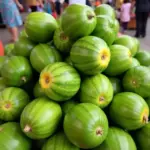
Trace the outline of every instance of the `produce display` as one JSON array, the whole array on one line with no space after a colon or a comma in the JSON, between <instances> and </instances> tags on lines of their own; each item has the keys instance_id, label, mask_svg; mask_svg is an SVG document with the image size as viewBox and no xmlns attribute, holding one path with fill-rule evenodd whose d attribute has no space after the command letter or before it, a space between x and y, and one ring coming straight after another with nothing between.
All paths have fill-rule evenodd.
<instances>
[{"instance_id":1,"label":"produce display","mask_svg":"<svg viewBox=\"0 0 150 150\"><path fill-rule=\"evenodd\" d=\"M0 56L0 150L81 150L85 149L90 150L150 150L150 52L140 50L140 42L135 38L125 35L118 36L119 28L119 24L115 16L115 12L113 8L106 4L102 4L93 10L92 8L86 5L72 4L65 9L58 21L51 15L44 12L33 12L28 15L25 22L25 28L20 34L19 40L13 44L9 44L5 46L5 56Z\"/></svg>"}]
</instances>

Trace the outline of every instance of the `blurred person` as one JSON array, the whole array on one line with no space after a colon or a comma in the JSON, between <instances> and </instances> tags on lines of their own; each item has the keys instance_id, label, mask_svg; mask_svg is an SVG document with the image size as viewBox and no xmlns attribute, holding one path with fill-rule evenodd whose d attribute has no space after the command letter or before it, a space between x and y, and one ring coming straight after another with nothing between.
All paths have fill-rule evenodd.
<instances>
[{"instance_id":1,"label":"blurred person","mask_svg":"<svg viewBox=\"0 0 150 150\"><path fill-rule=\"evenodd\" d=\"M131 5L130 0L124 0L124 1L121 7L120 12L120 19L122 28L122 32L124 35L124 33L127 29L129 21L130 21L131 9Z\"/></svg>"},{"instance_id":2,"label":"blurred person","mask_svg":"<svg viewBox=\"0 0 150 150\"><path fill-rule=\"evenodd\" d=\"M85 5L86 4L86 0L69 0L69 5L72 4L84 4Z\"/></svg>"},{"instance_id":3,"label":"blurred person","mask_svg":"<svg viewBox=\"0 0 150 150\"><path fill-rule=\"evenodd\" d=\"M147 22L150 10L150 0L137 0L135 1L136 11L136 32L135 37L141 37L139 36L145 37L146 35Z\"/></svg>"},{"instance_id":4,"label":"blurred person","mask_svg":"<svg viewBox=\"0 0 150 150\"><path fill-rule=\"evenodd\" d=\"M43 8L44 6L42 0L26 0L26 4L31 8L31 12L34 12L38 11L38 7L39 7Z\"/></svg>"},{"instance_id":5,"label":"blurred person","mask_svg":"<svg viewBox=\"0 0 150 150\"><path fill-rule=\"evenodd\" d=\"M55 0L55 9L58 17L59 15L60 17L61 11L61 5L60 0Z\"/></svg>"},{"instance_id":6,"label":"blurred person","mask_svg":"<svg viewBox=\"0 0 150 150\"><path fill-rule=\"evenodd\" d=\"M4 24L6 25L12 37L11 42L14 42L18 40L18 31L17 27L22 25L23 23L18 9L17 6L18 6L22 11L23 7L19 2L18 0L0 0L0 10Z\"/></svg>"}]
</instances>

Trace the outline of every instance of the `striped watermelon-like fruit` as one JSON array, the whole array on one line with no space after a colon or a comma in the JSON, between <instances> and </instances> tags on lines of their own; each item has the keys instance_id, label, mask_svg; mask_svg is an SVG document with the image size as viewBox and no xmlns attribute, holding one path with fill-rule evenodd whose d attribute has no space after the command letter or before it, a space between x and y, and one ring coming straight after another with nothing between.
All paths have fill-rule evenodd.
<instances>
[{"instance_id":1,"label":"striped watermelon-like fruit","mask_svg":"<svg viewBox=\"0 0 150 150\"><path fill-rule=\"evenodd\" d=\"M25 31L30 39L33 41L41 43L45 43L51 41L53 39L53 35L55 30L58 26L57 22L56 21L53 16L47 13L41 12L32 12L34 13L30 13L27 17L25 23Z\"/></svg>"},{"instance_id":2,"label":"striped watermelon-like fruit","mask_svg":"<svg viewBox=\"0 0 150 150\"><path fill-rule=\"evenodd\" d=\"M111 83L107 77L101 74L97 74L97 75L89 77L88 77L84 80L83 81L81 85L80 92L80 101L84 103L92 103L100 107L100 108L104 108L112 101L113 95L113 88Z\"/></svg>"},{"instance_id":3,"label":"striped watermelon-like fruit","mask_svg":"<svg viewBox=\"0 0 150 150\"><path fill-rule=\"evenodd\" d=\"M32 69L29 62L25 57L21 56L13 56L11 57L5 61L5 62L2 68L1 74L6 83L6 85L13 86L20 86L25 84L26 83L31 79L32 75Z\"/></svg>"},{"instance_id":4,"label":"striped watermelon-like fruit","mask_svg":"<svg viewBox=\"0 0 150 150\"><path fill-rule=\"evenodd\" d=\"M132 58L130 50L126 47L121 45L114 45L110 46L111 55L111 59L109 64L106 70L105 71L106 74L110 76L115 76L119 75L123 73L129 69L132 63Z\"/></svg>"},{"instance_id":5,"label":"striped watermelon-like fruit","mask_svg":"<svg viewBox=\"0 0 150 150\"><path fill-rule=\"evenodd\" d=\"M103 143L96 148L92 149L95 150L137 150L135 143L130 134L123 130L119 128L115 127L110 127L108 131L108 133L107 137Z\"/></svg>"},{"instance_id":6,"label":"striped watermelon-like fruit","mask_svg":"<svg viewBox=\"0 0 150 150\"><path fill-rule=\"evenodd\" d=\"M65 35L64 31L60 28L59 28L55 30L54 37L53 38L54 44L58 50L64 53L70 52L73 42L67 35Z\"/></svg>"},{"instance_id":7,"label":"striped watermelon-like fruit","mask_svg":"<svg viewBox=\"0 0 150 150\"><path fill-rule=\"evenodd\" d=\"M19 119L21 113L24 108L28 103L29 101L29 97L27 93L23 90L19 88L14 87L10 87L5 89L1 92L0 93L0 119L7 121L16 121L14 120Z\"/></svg>"},{"instance_id":8,"label":"striped watermelon-like fruit","mask_svg":"<svg viewBox=\"0 0 150 150\"><path fill-rule=\"evenodd\" d=\"M62 60L61 57L61 56L57 50L52 46L50 46L47 44L38 44L32 51L30 57L30 61L32 66L36 71L40 73L44 67L45 67L49 64L56 62L58 62Z\"/></svg>"},{"instance_id":9,"label":"striped watermelon-like fruit","mask_svg":"<svg viewBox=\"0 0 150 150\"><path fill-rule=\"evenodd\" d=\"M91 34L94 29L96 25L97 19L96 21L96 16L92 8L86 5L74 4L72 4L66 8L62 14L61 19L61 26L65 34L69 36L70 38L75 40L77 39Z\"/></svg>"},{"instance_id":10,"label":"striped watermelon-like fruit","mask_svg":"<svg viewBox=\"0 0 150 150\"><path fill-rule=\"evenodd\" d=\"M106 138L108 131L108 121L106 116L104 112L97 106L93 104L89 103L80 103L82 104L78 104L71 109L65 116L64 123L63 122L64 131L66 135L70 142L77 146L77 147L85 149L91 149L101 144Z\"/></svg>"},{"instance_id":11,"label":"striped watermelon-like fruit","mask_svg":"<svg viewBox=\"0 0 150 150\"><path fill-rule=\"evenodd\" d=\"M0 126L0 149L3 150L30 150L32 145L32 144L31 140L26 137L22 132L20 128L20 124L15 122L8 122L6 123L5 123L1 125Z\"/></svg>"},{"instance_id":12,"label":"striped watermelon-like fruit","mask_svg":"<svg viewBox=\"0 0 150 150\"><path fill-rule=\"evenodd\" d=\"M28 37L23 37L19 38L19 39L14 45L13 54L19 56L29 57L32 50L36 45L35 43L31 41Z\"/></svg>"},{"instance_id":13,"label":"striped watermelon-like fruit","mask_svg":"<svg viewBox=\"0 0 150 150\"><path fill-rule=\"evenodd\" d=\"M60 105L45 97L40 97L30 102L24 109L21 115L20 123L21 125L22 130L26 135L32 139L42 139L46 138L50 136L54 133L58 126L62 115L62 113Z\"/></svg>"},{"instance_id":14,"label":"striped watermelon-like fruit","mask_svg":"<svg viewBox=\"0 0 150 150\"><path fill-rule=\"evenodd\" d=\"M80 71L86 74L90 75L94 75L98 73L103 72L107 67L109 63L110 59L110 51L105 41L97 37L93 36L85 36L77 41L73 46L71 50L70 57L71 55L71 60L74 66Z\"/></svg>"},{"instance_id":15,"label":"striped watermelon-like fruit","mask_svg":"<svg viewBox=\"0 0 150 150\"><path fill-rule=\"evenodd\" d=\"M68 100L76 94L80 87L80 77L76 70L73 67L66 63L62 62L56 62L58 63L54 63L47 66L43 69L40 75L39 84L40 82L41 87L44 91L47 96L53 100L60 101Z\"/></svg>"},{"instance_id":16,"label":"striped watermelon-like fruit","mask_svg":"<svg viewBox=\"0 0 150 150\"><path fill-rule=\"evenodd\" d=\"M42 149L43 150L80 150L80 149L71 143L69 141L66 136L63 132L59 132L57 133L48 139L45 143Z\"/></svg>"}]
</instances>

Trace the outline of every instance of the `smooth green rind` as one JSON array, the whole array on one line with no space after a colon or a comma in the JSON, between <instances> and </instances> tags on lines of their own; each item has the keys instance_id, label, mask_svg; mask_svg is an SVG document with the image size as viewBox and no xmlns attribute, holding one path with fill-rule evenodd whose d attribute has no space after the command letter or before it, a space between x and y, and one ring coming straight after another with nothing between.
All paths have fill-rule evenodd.
<instances>
[{"instance_id":1,"label":"smooth green rind","mask_svg":"<svg viewBox=\"0 0 150 150\"><path fill-rule=\"evenodd\" d=\"M30 40L30 39L26 37L21 37L23 38L19 38L19 39L14 45L13 54L17 56L20 56L29 57L32 50L36 45L35 43Z\"/></svg>"},{"instance_id":2,"label":"smooth green rind","mask_svg":"<svg viewBox=\"0 0 150 150\"><path fill-rule=\"evenodd\" d=\"M150 121L149 123L139 130L135 131L134 134L135 135L134 138L137 145L138 150L149 150L150 148Z\"/></svg>"},{"instance_id":3,"label":"smooth green rind","mask_svg":"<svg viewBox=\"0 0 150 150\"><path fill-rule=\"evenodd\" d=\"M110 47L111 57L110 62L108 66L104 72L108 75L111 76L115 76L119 75L123 73L129 69L132 63L132 59L130 50L124 46L120 45L113 45L111 46Z\"/></svg>"},{"instance_id":4,"label":"smooth green rind","mask_svg":"<svg viewBox=\"0 0 150 150\"><path fill-rule=\"evenodd\" d=\"M0 56L0 77L1 75L2 70L3 71L2 69L4 62L9 58L6 56Z\"/></svg>"},{"instance_id":5,"label":"smooth green rind","mask_svg":"<svg viewBox=\"0 0 150 150\"><path fill-rule=\"evenodd\" d=\"M5 55L10 56L12 56L13 55L14 43L9 43L11 44L7 44L4 48Z\"/></svg>"},{"instance_id":6,"label":"smooth green rind","mask_svg":"<svg viewBox=\"0 0 150 150\"><path fill-rule=\"evenodd\" d=\"M70 38L75 40L80 38L91 34L94 29L96 25L97 19L96 21L96 16L92 8L86 5L77 4L73 4L66 8L62 14L61 19L61 25L62 29L66 35L68 35Z\"/></svg>"},{"instance_id":7,"label":"smooth green rind","mask_svg":"<svg viewBox=\"0 0 150 150\"><path fill-rule=\"evenodd\" d=\"M142 66L139 66L132 68L126 72L125 76L123 78L123 86L126 92L127 91L133 92L138 94L144 98L150 97L150 69L148 67Z\"/></svg>"},{"instance_id":8,"label":"smooth green rind","mask_svg":"<svg viewBox=\"0 0 150 150\"><path fill-rule=\"evenodd\" d=\"M135 67L140 66L140 62L135 58L132 58L132 63L130 67L130 69Z\"/></svg>"},{"instance_id":9,"label":"smooth green rind","mask_svg":"<svg viewBox=\"0 0 150 150\"><path fill-rule=\"evenodd\" d=\"M134 141L130 135L130 134L119 128L114 127L110 127L108 131L108 133L107 137L103 143L101 145L94 149L92 150L137 150L136 146Z\"/></svg>"},{"instance_id":10,"label":"smooth green rind","mask_svg":"<svg viewBox=\"0 0 150 150\"><path fill-rule=\"evenodd\" d=\"M2 76L5 81L6 85L13 86L20 86L26 83L31 79L32 75L32 69L29 62L25 57L21 56L13 56L11 57L5 61L5 62L2 68L3 71L1 73Z\"/></svg>"},{"instance_id":11,"label":"smooth green rind","mask_svg":"<svg viewBox=\"0 0 150 150\"><path fill-rule=\"evenodd\" d=\"M38 98L29 103L24 109L21 115L21 119L20 122L22 130L26 135L32 139L43 139L48 137L52 135L55 131L56 130L62 115L61 107L56 103L45 97L41 97L39 98Z\"/></svg>"},{"instance_id":12,"label":"smooth green rind","mask_svg":"<svg viewBox=\"0 0 150 150\"><path fill-rule=\"evenodd\" d=\"M108 121L106 116L104 112L97 106L93 104L87 103L83 103L77 105L72 108L72 111L69 111L66 115L64 121L64 131L69 141L75 145L80 148L87 149L93 148L101 144L106 138L108 131Z\"/></svg>"},{"instance_id":13,"label":"smooth green rind","mask_svg":"<svg viewBox=\"0 0 150 150\"><path fill-rule=\"evenodd\" d=\"M69 37L65 35L62 29L59 28L55 30L54 37L53 38L54 44L58 50L64 53L66 53L70 52L73 42L74 41L71 41Z\"/></svg>"},{"instance_id":14,"label":"smooth green rind","mask_svg":"<svg viewBox=\"0 0 150 150\"><path fill-rule=\"evenodd\" d=\"M97 7L96 7L95 11L96 15L105 15L111 17L113 19L115 19L115 11L114 10L110 5L106 4L102 4L100 5Z\"/></svg>"},{"instance_id":15,"label":"smooth green rind","mask_svg":"<svg viewBox=\"0 0 150 150\"><path fill-rule=\"evenodd\" d=\"M42 149L43 150L80 150L80 149L71 143L69 141L66 136L63 132L58 132L60 133L57 133L48 139L44 145Z\"/></svg>"},{"instance_id":16,"label":"smooth green rind","mask_svg":"<svg viewBox=\"0 0 150 150\"><path fill-rule=\"evenodd\" d=\"M18 123L14 122L7 122L9 123L5 123L1 125L0 126L0 149L3 150L30 150L31 148L31 142L22 132L20 128L20 125Z\"/></svg>"},{"instance_id":17,"label":"smooth green rind","mask_svg":"<svg viewBox=\"0 0 150 150\"><path fill-rule=\"evenodd\" d=\"M80 101L83 103L92 103L100 107L100 108L104 108L109 105L109 104L112 100L113 96L113 88L111 83L107 77L101 74L97 74L97 75L85 78L85 80L83 80L81 85L80 92Z\"/></svg>"},{"instance_id":18,"label":"smooth green rind","mask_svg":"<svg viewBox=\"0 0 150 150\"><path fill-rule=\"evenodd\" d=\"M1 76L0 79L0 92L4 90L7 86L5 83L5 81Z\"/></svg>"},{"instance_id":19,"label":"smooth green rind","mask_svg":"<svg viewBox=\"0 0 150 150\"><path fill-rule=\"evenodd\" d=\"M65 115L71 110L73 110L71 109L79 103L73 99L68 101L67 101L62 104L61 106L63 114Z\"/></svg>"},{"instance_id":20,"label":"smooth green rind","mask_svg":"<svg viewBox=\"0 0 150 150\"><path fill-rule=\"evenodd\" d=\"M133 37L127 35L123 35L119 37L114 41L114 44L116 44L124 46L128 48L131 52L132 56L135 56L138 50L138 45L136 44L138 44Z\"/></svg>"},{"instance_id":21,"label":"smooth green rind","mask_svg":"<svg viewBox=\"0 0 150 150\"><path fill-rule=\"evenodd\" d=\"M138 129L142 127L147 124L149 113L149 109L147 104L144 99L140 96L134 93L128 92L122 92L124 93L120 93L116 95L115 95L110 106L110 116L113 121L117 124L121 126L123 128L129 130L134 130Z\"/></svg>"},{"instance_id":22,"label":"smooth green rind","mask_svg":"<svg viewBox=\"0 0 150 150\"><path fill-rule=\"evenodd\" d=\"M97 23L96 27L92 33L92 35L96 36L103 39L108 45L112 45L112 44L115 40L117 36L119 30L118 29L118 25L111 17L104 15L98 15L97 18Z\"/></svg>"},{"instance_id":23,"label":"smooth green rind","mask_svg":"<svg viewBox=\"0 0 150 150\"><path fill-rule=\"evenodd\" d=\"M5 89L1 92L0 93L0 119L6 121L16 121L14 120L19 119L20 115L24 108L29 102L29 97L27 93L23 90L19 88L14 87L10 87Z\"/></svg>"},{"instance_id":24,"label":"smooth green rind","mask_svg":"<svg viewBox=\"0 0 150 150\"><path fill-rule=\"evenodd\" d=\"M114 21L114 27L116 28L114 28L117 33L116 38L118 37L118 33L120 30L120 24L118 20L116 18Z\"/></svg>"},{"instance_id":25,"label":"smooth green rind","mask_svg":"<svg viewBox=\"0 0 150 150\"><path fill-rule=\"evenodd\" d=\"M115 96L116 94L121 92L122 90L122 84L120 79L114 77L110 77L109 79L112 84L114 93Z\"/></svg>"},{"instance_id":26,"label":"smooth green rind","mask_svg":"<svg viewBox=\"0 0 150 150\"><path fill-rule=\"evenodd\" d=\"M134 40L136 44L137 48L137 53L140 49L140 43L139 39L132 37Z\"/></svg>"},{"instance_id":27,"label":"smooth green rind","mask_svg":"<svg viewBox=\"0 0 150 150\"><path fill-rule=\"evenodd\" d=\"M28 36L24 28L20 33L19 36L19 38L25 37L29 37Z\"/></svg>"},{"instance_id":28,"label":"smooth green rind","mask_svg":"<svg viewBox=\"0 0 150 150\"><path fill-rule=\"evenodd\" d=\"M53 63L62 61L61 56L57 50L53 47L48 45L49 44L38 44L32 51L30 57L30 61L32 66L36 71L40 73L44 68L45 67L49 64L52 64Z\"/></svg>"},{"instance_id":29,"label":"smooth green rind","mask_svg":"<svg viewBox=\"0 0 150 150\"><path fill-rule=\"evenodd\" d=\"M34 87L33 92L34 97L36 98L40 97L45 96L45 94L40 85L39 82L37 82Z\"/></svg>"},{"instance_id":30,"label":"smooth green rind","mask_svg":"<svg viewBox=\"0 0 150 150\"><path fill-rule=\"evenodd\" d=\"M53 16L47 13L41 12L33 12L29 14L26 19L25 24L25 31L27 34L29 38L30 39L35 42L44 43L51 41L53 38L54 31L55 31L57 27L58 29L58 25L56 21Z\"/></svg>"},{"instance_id":31,"label":"smooth green rind","mask_svg":"<svg viewBox=\"0 0 150 150\"><path fill-rule=\"evenodd\" d=\"M146 51L140 51L136 54L135 58L139 61L142 66L150 66L150 52Z\"/></svg>"},{"instance_id":32,"label":"smooth green rind","mask_svg":"<svg viewBox=\"0 0 150 150\"><path fill-rule=\"evenodd\" d=\"M97 37L93 36L85 36L77 41L73 46L70 53L70 57L73 64L77 69L84 73L88 75L94 75L98 73L103 72L107 67L109 63L110 59L110 51L105 41ZM103 60L103 54L105 58Z\"/></svg>"},{"instance_id":33,"label":"smooth green rind","mask_svg":"<svg viewBox=\"0 0 150 150\"><path fill-rule=\"evenodd\" d=\"M78 73L73 67L66 63L62 62L56 62L58 63L51 64L45 67L42 71L40 75L40 77L39 81L42 88L47 96L53 100L58 101L63 101L68 100L74 96L78 91L80 87L80 81L81 83L80 75ZM49 88L43 88L41 84L43 77L44 74L48 74L51 78L52 82Z\"/></svg>"}]
</instances>

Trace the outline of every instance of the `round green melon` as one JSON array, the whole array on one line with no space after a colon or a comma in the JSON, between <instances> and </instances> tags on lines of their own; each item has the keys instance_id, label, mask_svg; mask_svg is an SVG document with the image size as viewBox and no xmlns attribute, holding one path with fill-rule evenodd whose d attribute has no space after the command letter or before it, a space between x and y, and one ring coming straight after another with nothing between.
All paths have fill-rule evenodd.
<instances>
[{"instance_id":1,"label":"round green melon","mask_svg":"<svg viewBox=\"0 0 150 150\"><path fill-rule=\"evenodd\" d=\"M29 37L28 36L24 28L20 33L19 36L19 38L25 37Z\"/></svg>"},{"instance_id":2,"label":"round green melon","mask_svg":"<svg viewBox=\"0 0 150 150\"><path fill-rule=\"evenodd\" d=\"M5 55L10 56L12 56L13 55L14 43L9 43L11 44L7 44L4 48Z\"/></svg>"},{"instance_id":3,"label":"round green melon","mask_svg":"<svg viewBox=\"0 0 150 150\"><path fill-rule=\"evenodd\" d=\"M69 55L65 60L65 62L72 66L73 66L73 64Z\"/></svg>"},{"instance_id":4,"label":"round green melon","mask_svg":"<svg viewBox=\"0 0 150 150\"><path fill-rule=\"evenodd\" d=\"M68 100L74 96L78 91L80 87L80 77L78 73L73 67L66 63L62 62L56 62L58 63L54 63L47 66L43 69L40 75L39 84L40 82L41 87L44 91L44 92L47 96L53 100L58 101L63 101Z\"/></svg>"},{"instance_id":5,"label":"round green melon","mask_svg":"<svg viewBox=\"0 0 150 150\"><path fill-rule=\"evenodd\" d=\"M80 150L80 149L71 143L69 141L66 136L63 132L59 132L57 133L48 139L44 145L42 149L43 150Z\"/></svg>"},{"instance_id":6,"label":"round green melon","mask_svg":"<svg viewBox=\"0 0 150 150\"><path fill-rule=\"evenodd\" d=\"M120 79L114 77L110 77L109 79L113 87L113 92L115 96L116 94L121 92L122 90L122 85Z\"/></svg>"},{"instance_id":7,"label":"round green melon","mask_svg":"<svg viewBox=\"0 0 150 150\"><path fill-rule=\"evenodd\" d=\"M45 43L50 41L54 38L53 37L54 32L58 26L57 22L56 21L53 16L47 13L41 12L33 12L29 14L26 19L25 24L25 31L30 39L33 41L41 43Z\"/></svg>"},{"instance_id":8,"label":"round green melon","mask_svg":"<svg viewBox=\"0 0 150 150\"><path fill-rule=\"evenodd\" d=\"M86 5L74 4L72 4L66 8L62 14L61 19L61 25L62 29L66 35L67 35L72 39L76 40L77 39L91 34L95 27L97 21L96 16L92 8Z\"/></svg>"},{"instance_id":9,"label":"round green melon","mask_svg":"<svg viewBox=\"0 0 150 150\"><path fill-rule=\"evenodd\" d=\"M130 135L130 134L119 128L115 127L110 127L108 131L108 133L107 137L103 143L101 145L94 149L92 150L137 150L136 146L134 141Z\"/></svg>"},{"instance_id":10,"label":"round green melon","mask_svg":"<svg viewBox=\"0 0 150 150\"><path fill-rule=\"evenodd\" d=\"M100 108L104 108L109 105L109 104L112 100L113 96L113 88L111 83L107 77L101 74L97 74L97 75L85 78L82 82L81 84L80 93L80 101L83 103L92 103L100 107Z\"/></svg>"},{"instance_id":11,"label":"round green melon","mask_svg":"<svg viewBox=\"0 0 150 150\"><path fill-rule=\"evenodd\" d=\"M14 46L13 53L14 55L19 56L29 57L32 50L36 45L35 43L30 40L28 39L30 38L24 37L20 38L19 39L15 44Z\"/></svg>"},{"instance_id":12,"label":"round green melon","mask_svg":"<svg viewBox=\"0 0 150 150\"><path fill-rule=\"evenodd\" d=\"M111 17L113 19L115 19L115 11L114 10L110 5L106 4L103 4L99 5L97 8L96 6L95 12L97 16L100 15L105 15Z\"/></svg>"},{"instance_id":13,"label":"round green melon","mask_svg":"<svg viewBox=\"0 0 150 150\"><path fill-rule=\"evenodd\" d=\"M132 63L132 58L130 50L126 47L121 45L113 45L111 46L110 47L111 57L110 62L106 70L105 71L106 74L110 76L115 76L119 75L123 73L129 69Z\"/></svg>"},{"instance_id":14,"label":"round green melon","mask_svg":"<svg viewBox=\"0 0 150 150\"><path fill-rule=\"evenodd\" d=\"M8 87L10 88L6 88L1 92L0 93L0 119L6 121L16 121L14 120L19 119L21 113L24 108L29 102L29 97L27 93L23 90L19 88L13 87Z\"/></svg>"},{"instance_id":15,"label":"round green melon","mask_svg":"<svg viewBox=\"0 0 150 150\"><path fill-rule=\"evenodd\" d=\"M126 72L125 76L123 78L123 86L126 91L128 91L136 93L140 95L144 98L150 97L150 83L149 85L150 81L150 69L148 67L142 66L139 66L132 68Z\"/></svg>"},{"instance_id":16,"label":"round green melon","mask_svg":"<svg viewBox=\"0 0 150 150\"><path fill-rule=\"evenodd\" d=\"M0 92L4 90L7 86L5 83L5 81L1 76L0 79Z\"/></svg>"},{"instance_id":17,"label":"round green melon","mask_svg":"<svg viewBox=\"0 0 150 150\"><path fill-rule=\"evenodd\" d=\"M140 96L134 93L130 92L124 92L115 95L110 106L110 116L113 121L120 126L125 129L130 130L135 130L140 128L147 124L148 120L149 113L149 109L147 104L144 99Z\"/></svg>"},{"instance_id":18,"label":"round green melon","mask_svg":"<svg viewBox=\"0 0 150 150\"><path fill-rule=\"evenodd\" d=\"M18 123L14 122L7 122L9 123L5 123L1 125L0 126L0 149L3 150L30 150L31 148L31 142L22 132L20 128L20 125Z\"/></svg>"},{"instance_id":19,"label":"round green melon","mask_svg":"<svg viewBox=\"0 0 150 150\"><path fill-rule=\"evenodd\" d=\"M70 100L65 102L61 105L61 106L63 114L65 115L71 110L73 110L71 109L79 103L75 100L73 99Z\"/></svg>"},{"instance_id":20,"label":"round green melon","mask_svg":"<svg viewBox=\"0 0 150 150\"><path fill-rule=\"evenodd\" d=\"M71 60L74 66L80 71L88 75L94 75L98 73L103 72L107 67L109 63L110 59L110 51L105 41L97 37L93 36L85 36L77 41L73 46L70 54Z\"/></svg>"},{"instance_id":21,"label":"round green melon","mask_svg":"<svg viewBox=\"0 0 150 150\"><path fill-rule=\"evenodd\" d=\"M139 39L132 37L133 38L135 43L136 43L137 49L137 53L140 49L140 43Z\"/></svg>"},{"instance_id":22,"label":"round green melon","mask_svg":"<svg viewBox=\"0 0 150 150\"><path fill-rule=\"evenodd\" d=\"M39 82L37 82L34 87L33 92L35 98L45 96L45 94L40 85Z\"/></svg>"},{"instance_id":23,"label":"round green melon","mask_svg":"<svg viewBox=\"0 0 150 150\"><path fill-rule=\"evenodd\" d=\"M140 63L136 58L132 58L132 63L130 67L130 68L134 68L135 67L140 66Z\"/></svg>"},{"instance_id":24,"label":"round green melon","mask_svg":"<svg viewBox=\"0 0 150 150\"><path fill-rule=\"evenodd\" d=\"M106 116L104 112L97 106L93 104L89 103L81 103L83 104L79 104L73 107L72 110L67 113L64 120L64 131L66 135L70 142L77 146L77 147L85 149L90 149L95 147L101 144L106 138L108 131L108 121Z\"/></svg>"},{"instance_id":25,"label":"round green melon","mask_svg":"<svg viewBox=\"0 0 150 150\"><path fill-rule=\"evenodd\" d=\"M4 79L6 83L6 85L13 86L20 86L24 84L30 80L32 76L32 69L29 62L25 57L21 56L13 56L6 60L4 64L5 65L3 65L1 74Z\"/></svg>"},{"instance_id":26,"label":"round green melon","mask_svg":"<svg viewBox=\"0 0 150 150\"><path fill-rule=\"evenodd\" d=\"M54 44L59 51L66 53L70 52L73 42L74 41L71 41L69 37L65 35L65 34L61 28L59 28L55 30L54 37L53 38Z\"/></svg>"},{"instance_id":27,"label":"round green melon","mask_svg":"<svg viewBox=\"0 0 150 150\"><path fill-rule=\"evenodd\" d=\"M29 103L24 109L21 115L21 119L20 122L22 130L26 135L32 139L43 139L48 137L52 135L55 131L56 130L61 118L62 114L61 108L59 104L56 103L45 97L41 97L39 98L38 98Z\"/></svg>"},{"instance_id":28,"label":"round green melon","mask_svg":"<svg viewBox=\"0 0 150 150\"><path fill-rule=\"evenodd\" d=\"M140 63L142 66L150 66L150 52L148 51L141 51L137 53L135 57Z\"/></svg>"},{"instance_id":29,"label":"round green melon","mask_svg":"<svg viewBox=\"0 0 150 150\"><path fill-rule=\"evenodd\" d=\"M128 48L129 48L129 49L131 52L132 56L135 56L138 50L138 45L134 38L130 36L126 35L123 35L119 37L114 41L114 44L122 45Z\"/></svg>"},{"instance_id":30,"label":"round green melon","mask_svg":"<svg viewBox=\"0 0 150 150\"><path fill-rule=\"evenodd\" d=\"M32 51L30 57L30 61L32 66L36 71L40 73L44 68L45 67L49 64L51 64L55 62L59 62L63 59L61 59L61 55L59 53L54 47L50 46L47 44L40 44L36 46Z\"/></svg>"},{"instance_id":31,"label":"round green melon","mask_svg":"<svg viewBox=\"0 0 150 150\"><path fill-rule=\"evenodd\" d=\"M3 71L2 69L4 62L9 58L6 56L0 56L0 77L1 75L2 70Z\"/></svg>"},{"instance_id":32,"label":"round green melon","mask_svg":"<svg viewBox=\"0 0 150 150\"><path fill-rule=\"evenodd\" d=\"M104 15L98 15L97 18L97 23L96 27L92 33L92 35L96 36L103 39L108 45L112 45L112 44L115 40L117 36L118 32L118 25L115 21L115 20L108 16Z\"/></svg>"},{"instance_id":33,"label":"round green melon","mask_svg":"<svg viewBox=\"0 0 150 150\"><path fill-rule=\"evenodd\" d=\"M114 28L117 33L120 31L120 24L118 20L116 18L114 21L114 27L116 28ZM117 39L118 35L118 33L116 36Z\"/></svg>"},{"instance_id":34,"label":"round green melon","mask_svg":"<svg viewBox=\"0 0 150 150\"><path fill-rule=\"evenodd\" d=\"M150 122L142 128L134 132L135 138L134 138L136 142L137 146L138 149L141 150L149 150L150 148Z\"/></svg>"}]
</instances>

